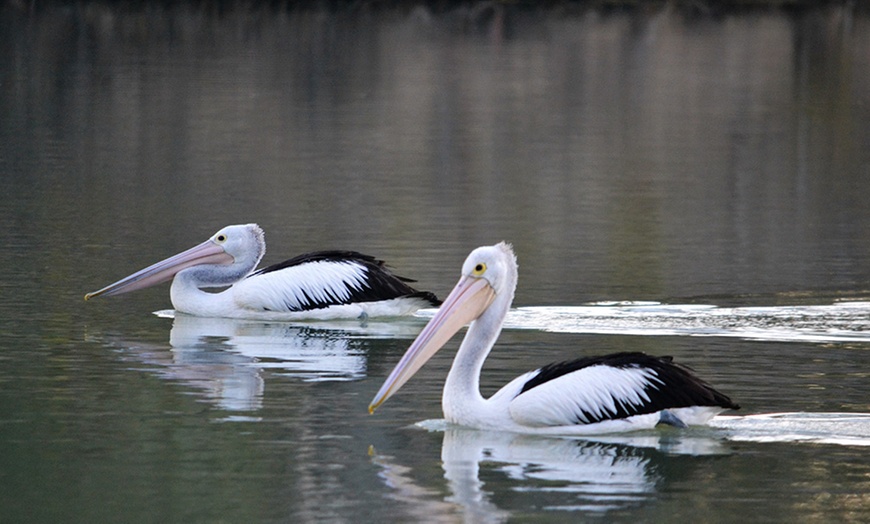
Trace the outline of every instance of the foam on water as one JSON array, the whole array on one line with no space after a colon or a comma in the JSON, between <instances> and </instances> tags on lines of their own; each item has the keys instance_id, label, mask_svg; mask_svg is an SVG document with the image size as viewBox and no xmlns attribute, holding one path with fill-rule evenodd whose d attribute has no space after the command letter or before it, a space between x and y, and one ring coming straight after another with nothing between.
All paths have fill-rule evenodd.
<instances>
[{"instance_id":1,"label":"foam on water","mask_svg":"<svg viewBox=\"0 0 870 524\"><path fill-rule=\"evenodd\" d=\"M766 442L794 442L854 446L870 446L870 413L774 413L743 416L717 416L710 422L711 426L725 431L728 439L735 441Z\"/></svg>"},{"instance_id":2,"label":"foam on water","mask_svg":"<svg viewBox=\"0 0 870 524\"><path fill-rule=\"evenodd\" d=\"M870 302L842 302L824 305L745 307L723 307L701 304L666 304L655 302L603 302L580 306L547 306L521 307L510 310L504 326L509 329L527 329L551 332L660 336L665 335L675 336L734 337L755 340L821 342L870 342ZM432 316L435 310L425 310L418 314L422 316Z\"/></svg>"},{"instance_id":3,"label":"foam on water","mask_svg":"<svg viewBox=\"0 0 870 524\"><path fill-rule=\"evenodd\" d=\"M700 455L722 454L728 452L721 445L723 441L770 443L799 443L853 446L870 446L870 413L823 413L790 412L786 413L770 413L741 416L719 415L710 421L709 428L697 427L679 431L667 430L657 430L576 437L543 437L529 436L525 438L541 438L572 439L645 448L655 448L673 454ZM428 431L441 432L456 428L442 419L432 419L418 422L415 426ZM521 437L512 436L507 438L516 439Z\"/></svg>"}]
</instances>

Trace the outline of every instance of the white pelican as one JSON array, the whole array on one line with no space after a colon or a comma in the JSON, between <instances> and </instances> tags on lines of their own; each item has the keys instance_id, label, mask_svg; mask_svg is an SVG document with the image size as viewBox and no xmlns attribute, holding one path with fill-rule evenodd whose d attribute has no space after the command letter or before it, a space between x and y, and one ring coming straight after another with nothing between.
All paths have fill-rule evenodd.
<instances>
[{"instance_id":1,"label":"white pelican","mask_svg":"<svg viewBox=\"0 0 870 524\"><path fill-rule=\"evenodd\" d=\"M452 424L481 429L543 434L580 435L646 429L664 423L682 427L704 423L724 409L739 409L730 399L699 379L688 369L672 362L671 357L655 357L640 353L620 353L553 364L525 374L513 380L487 400L479 392L479 377L484 361L495 343L513 299L517 281L516 257L508 243L476 248L465 261L460 279L439 310L408 349L370 404L369 411L373 411L393 394L466 323L471 322L466 335L459 348L444 386L442 404L445 419Z\"/></svg>"},{"instance_id":2,"label":"white pelican","mask_svg":"<svg viewBox=\"0 0 870 524\"><path fill-rule=\"evenodd\" d=\"M227 226L199 245L139 271L102 289L85 295L85 301L101 295L112 296L144 288L167 281L174 276L170 292L172 305L177 311L201 317L223 317L268 320L283 320L361 318L406 315L424 307L438 306L440 302L433 293L416 291L406 283L414 281L393 275L380 260L353 251L326 251L304 254L278 264L253 271L265 253L264 233L257 224ZM228 287L220 292L206 292L202 288Z\"/></svg>"}]
</instances>

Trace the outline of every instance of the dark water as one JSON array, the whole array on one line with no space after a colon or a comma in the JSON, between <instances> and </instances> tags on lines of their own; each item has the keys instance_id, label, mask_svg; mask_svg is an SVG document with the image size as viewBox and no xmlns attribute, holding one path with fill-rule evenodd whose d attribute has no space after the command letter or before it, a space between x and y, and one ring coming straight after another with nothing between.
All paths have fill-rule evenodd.
<instances>
[{"instance_id":1,"label":"dark water","mask_svg":"<svg viewBox=\"0 0 870 524\"><path fill-rule=\"evenodd\" d=\"M117 8L86 4L23 10L8 2L0 12L0 318L0 521L487 521L555 519L636 521L681 520L861 521L870 518L870 302L870 19L847 8L751 12L709 17L666 9L610 12L489 8L432 12L423 8L289 12L265 9ZM453 286L466 253L479 245L508 239L518 252L521 273L515 311L483 374L485 394L522 372L553 360L626 349L674 355L742 404L740 415L793 414L720 420L716 427L581 440L545 439L411 425L440 417L440 389L452 355L447 349L372 417L365 407L424 321L294 325L158 317L150 313L170 308L167 286L84 304L83 294L204 239L223 225L255 221L267 231L267 264L315 249L342 248L372 253L442 296Z\"/></svg>"}]
</instances>

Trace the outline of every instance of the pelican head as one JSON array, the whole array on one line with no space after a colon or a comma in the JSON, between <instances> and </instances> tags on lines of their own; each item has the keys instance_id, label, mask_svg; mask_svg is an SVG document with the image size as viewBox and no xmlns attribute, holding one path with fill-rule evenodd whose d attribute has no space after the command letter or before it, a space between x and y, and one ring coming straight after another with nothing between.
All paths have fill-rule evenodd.
<instances>
[{"instance_id":1,"label":"pelican head","mask_svg":"<svg viewBox=\"0 0 870 524\"><path fill-rule=\"evenodd\" d=\"M502 242L496 245L480 247L471 252L463 264L460 280L445 300L439 310L418 336L389 376L369 406L370 414L397 391L460 329L470 322L476 322L491 310L498 317L485 324L494 330L491 337L497 337L501 327L501 320L512 302L517 279L517 269L516 258L510 245ZM492 307L494 303L500 304L498 308Z\"/></svg>"},{"instance_id":2,"label":"pelican head","mask_svg":"<svg viewBox=\"0 0 870 524\"><path fill-rule=\"evenodd\" d=\"M265 243L263 230L256 224L226 226L201 244L148 267L99 290L85 295L85 301L101 295L108 296L121 294L149 287L169 280L184 270L198 273L193 277L200 276L196 280L200 287L226 286L238 281L253 270L265 253ZM208 272L208 278L198 274Z\"/></svg>"}]
</instances>

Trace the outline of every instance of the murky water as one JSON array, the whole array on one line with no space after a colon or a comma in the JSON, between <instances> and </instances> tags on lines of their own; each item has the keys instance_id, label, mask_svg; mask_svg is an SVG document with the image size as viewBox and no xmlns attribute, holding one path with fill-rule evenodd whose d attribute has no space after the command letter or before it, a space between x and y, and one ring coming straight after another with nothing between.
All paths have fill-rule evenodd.
<instances>
[{"instance_id":1,"label":"murky water","mask_svg":"<svg viewBox=\"0 0 870 524\"><path fill-rule=\"evenodd\" d=\"M804 521L870 519L870 334L870 111L870 22L848 8L708 16L667 10L605 12L491 7L451 11L343 9L332 12L96 6L42 7L27 12L5 3L0 13L0 257L5 270L0 301L0 507L3 521L494 521L563 518L616 521L751 520ZM577 439L548 439L447 428L440 421L440 391L453 354L442 353L372 417L366 405L431 312L394 322L294 324L229 321L153 315L170 307L167 286L86 303L82 295L204 239L223 225L254 221L267 230L267 264L315 249L356 249L388 260L395 270L442 296L453 286L466 253L481 244L510 240L519 256L520 284L508 325L484 370L481 386L487 394L520 373L554 360L626 349L673 355L742 404L742 411L717 419L712 427Z\"/></svg>"}]
</instances>

